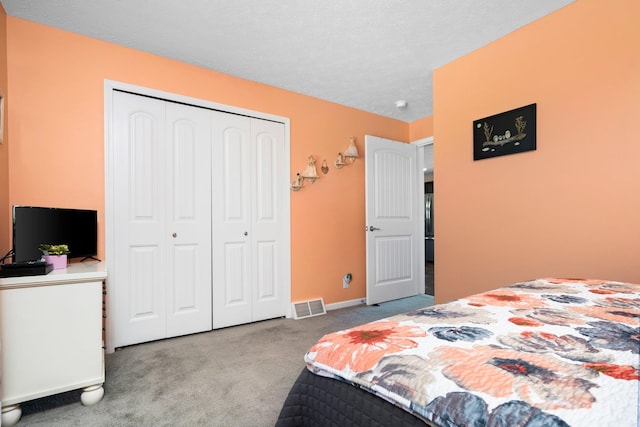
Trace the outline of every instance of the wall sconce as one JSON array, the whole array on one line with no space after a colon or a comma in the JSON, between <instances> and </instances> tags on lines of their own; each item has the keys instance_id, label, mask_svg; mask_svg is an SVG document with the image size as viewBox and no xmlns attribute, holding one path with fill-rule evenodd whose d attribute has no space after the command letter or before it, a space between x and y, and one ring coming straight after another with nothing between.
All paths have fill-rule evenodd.
<instances>
[{"instance_id":1,"label":"wall sconce","mask_svg":"<svg viewBox=\"0 0 640 427\"><path fill-rule=\"evenodd\" d=\"M303 184L303 179L300 174L301 173L297 173L296 176L295 180L291 183L291 190L294 191L298 191L302 188Z\"/></svg>"},{"instance_id":2,"label":"wall sconce","mask_svg":"<svg viewBox=\"0 0 640 427\"><path fill-rule=\"evenodd\" d=\"M305 180L309 181L312 185L319 177L316 169L315 162L315 158L311 155L308 159L308 163L304 170L300 173L296 173L296 178L291 184L291 191L299 191L303 186Z\"/></svg>"},{"instance_id":3,"label":"wall sconce","mask_svg":"<svg viewBox=\"0 0 640 427\"><path fill-rule=\"evenodd\" d=\"M338 157L334 163L334 166L339 169L345 165L354 163L359 156L357 148L355 144L356 137L350 137L350 141L349 145L346 150L342 153L338 153Z\"/></svg>"}]
</instances>

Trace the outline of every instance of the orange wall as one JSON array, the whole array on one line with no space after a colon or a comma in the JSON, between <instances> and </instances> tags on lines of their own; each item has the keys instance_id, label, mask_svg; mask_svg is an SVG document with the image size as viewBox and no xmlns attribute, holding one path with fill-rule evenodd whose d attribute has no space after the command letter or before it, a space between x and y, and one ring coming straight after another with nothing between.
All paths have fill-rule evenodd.
<instances>
[{"instance_id":1,"label":"orange wall","mask_svg":"<svg viewBox=\"0 0 640 427\"><path fill-rule=\"evenodd\" d=\"M640 1L621 1L580 0L499 40L436 70L434 74L434 160L437 179L435 270L435 300L440 302L522 280L549 276L606 278L640 283L640 136L636 125L640 111ZM472 120L537 102L537 150L474 162L472 151Z\"/></svg>"},{"instance_id":2,"label":"orange wall","mask_svg":"<svg viewBox=\"0 0 640 427\"><path fill-rule=\"evenodd\" d=\"M308 155L315 155L318 167L325 158L331 165L338 153L346 148L350 136L356 136L359 150L363 152L364 134L370 134L408 142L410 126L406 123L241 79L37 24L8 16L8 66L12 100L10 122L11 153L10 194L9 205L18 204L99 209L99 256L104 257L104 171L103 96L104 78L291 118L291 178L306 165ZM292 300L322 297L329 303L361 298L365 295L364 164L361 160L341 170L333 168L317 182L291 195ZM342 277L347 271L354 275L350 289L342 289Z\"/></svg>"},{"instance_id":3,"label":"orange wall","mask_svg":"<svg viewBox=\"0 0 640 427\"><path fill-rule=\"evenodd\" d=\"M7 67L7 16L2 5L0 3L0 92L5 98L5 120L3 136L4 141L0 146L0 258L11 248L10 241L10 223L11 219L9 205L9 166L8 143L7 139L8 131L8 125L6 117L8 113L8 90Z\"/></svg>"},{"instance_id":4,"label":"orange wall","mask_svg":"<svg viewBox=\"0 0 640 427\"><path fill-rule=\"evenodd\" d=\"M410 123L409 135L409 139L411 142L419 140L425 138L433 136L433 116L429 116Z\"/></svg>"}]
</instances>

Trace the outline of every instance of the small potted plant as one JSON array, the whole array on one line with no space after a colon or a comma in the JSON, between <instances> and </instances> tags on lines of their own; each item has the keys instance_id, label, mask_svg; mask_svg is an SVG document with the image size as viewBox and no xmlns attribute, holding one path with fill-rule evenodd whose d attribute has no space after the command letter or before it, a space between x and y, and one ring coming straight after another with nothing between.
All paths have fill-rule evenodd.
<instances>
[{"instance_id":1,"label":"small potted plant","mask_svg":"<svg viewBox=\"0 0 640 427\"><path fill-rule=\"evenodd\" d=\"M52 264L54 269L63 269L67 267L67 255L70 251L69 250L68 245L64 244L57 245L45 244L41 244L38 249L43 252L44 256L43 257L46 263Z\"/></svg>"}]
</instances>

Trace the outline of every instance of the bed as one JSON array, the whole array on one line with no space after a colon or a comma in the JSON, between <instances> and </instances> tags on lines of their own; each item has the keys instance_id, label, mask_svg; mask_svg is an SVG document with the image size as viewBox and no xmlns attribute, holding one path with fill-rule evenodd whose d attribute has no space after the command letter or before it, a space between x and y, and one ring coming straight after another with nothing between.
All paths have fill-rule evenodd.
<instances>
[{"instance_id":1,"label":"bed","mask_svg":"<svg viewBox=\"0 0 640 427\"><path fill-rule=\"evenodd\" d=\"M612 281L550 278L523 282L447 303L428 307L326 335L310 348L305 357L306 367L292 388L281 410L277 426L331 425L402 426L539 426L598 426L639 427L640 301L640 285Z\"/></svg>"}]
</instances>

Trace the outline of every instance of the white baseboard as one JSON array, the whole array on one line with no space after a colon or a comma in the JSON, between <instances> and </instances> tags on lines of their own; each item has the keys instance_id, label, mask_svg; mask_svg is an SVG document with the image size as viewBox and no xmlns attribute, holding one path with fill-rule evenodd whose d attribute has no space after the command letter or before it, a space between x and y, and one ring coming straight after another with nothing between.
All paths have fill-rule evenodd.
<instances>
[{"instance_id":1,"label":"white baseboard","mask_svg":"<svg viewBox=\"0 0 640 427\"><path fill-rule=\"evenodd\" d=\"M329 304L325 304L326 311L330 311L333 310L362 305L366 303L366 297L356 299ZM434 296L423 294L418 294L423 296L430 303L427 305L434 305Z\"/></svg>"},{"instance_id":2,"label":"white baseboard","mask_svg":"<svg viewBox=\"0 0 640 427\"><path fill-rule=\"evenodd\" d=\"M327 311L345 308L360 305L365 304L365 298L358 298L360 299L356 299L347 301L337 302L339 303L326 304L325 307Z\"/></svg>"}]
</instances>

